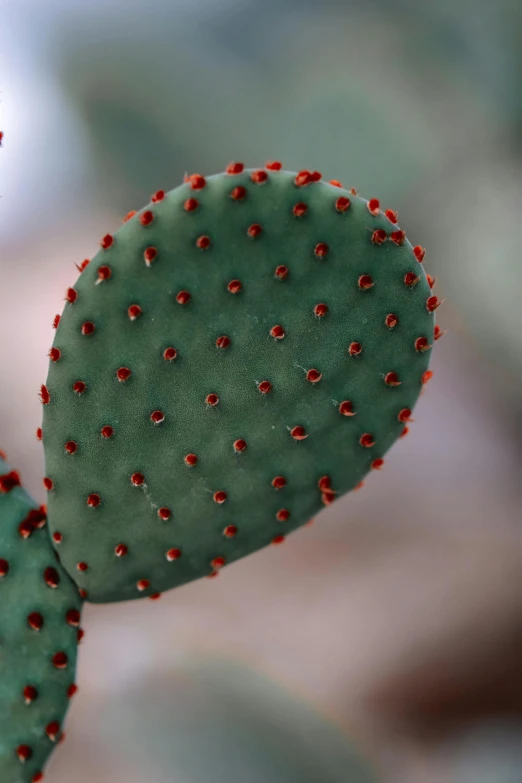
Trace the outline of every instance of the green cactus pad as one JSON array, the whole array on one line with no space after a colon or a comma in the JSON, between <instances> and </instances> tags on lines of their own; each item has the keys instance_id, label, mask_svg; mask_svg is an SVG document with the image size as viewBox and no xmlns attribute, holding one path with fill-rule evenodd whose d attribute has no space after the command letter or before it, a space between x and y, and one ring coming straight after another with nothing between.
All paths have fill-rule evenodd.
<instances>
[{"instance_id":1,"label":"green cactus pad","mask_svg":"<svg viewBox=\"0 0 522 783\"><path fill-rule=\"evenodd\" d=\"M402 433L425 380L434 330L433 310L437 305L421 263L425 251L410 245L392 213L383 214L376 199L369 202L309 172L290 173L269 165L264 170L245 170L239 164L207 179L195 174L169 193L158 192L145 209L127 219L116 233L103 238L100 250L84 268L69 296L54 339L47 384L41 389L50 527L64 537L58 548L63 565L93 602L119 601L154 594L216 571L225 564L264 547L304 524L325 504L356 487L371 468L381 467L383 455Z\"/></svg>"},{"instance_id":2,"label":"green cactus pad","mask_svg":"<svg viewBox=\"0 0 522 783\"><path fill-rule=\"evenodd\" d=\"M62 726L70 698L75 691L74 678L75 674L81 601L76 587L62 568L49 541L44 508L38 508L20 485L18 475L0 458L0 780L4 783L35 783L43 778L43 766L62 735Z\"/></svg>"}]
</instances>

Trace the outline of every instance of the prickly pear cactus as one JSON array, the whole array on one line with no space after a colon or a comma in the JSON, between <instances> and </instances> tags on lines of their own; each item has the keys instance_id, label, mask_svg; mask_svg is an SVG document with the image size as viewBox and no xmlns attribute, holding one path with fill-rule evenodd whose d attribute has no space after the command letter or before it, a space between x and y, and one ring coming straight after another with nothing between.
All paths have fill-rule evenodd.
<instances>
[{"instance_id":1,"label":"prickly pear cactus","mask_svg":"<svg viewBox=\"0 0 522 783\"><path fill-rule=\"evenodd\" d=\"M57 325L47 382L41 391L50 526L63 564L91 602L116 601L151 595L202 576L216 574L220 567L271 543L278 544L328 502L358 486L369 470L381 468L386 451L405 431L414 404L431 373L426 370L435 337L433 312L439 304L422 266L425 250L408 242L394 213L308 171L290 173L275 162L255 171L231 163L226 172L207 178L195 174L171 192L158 191L143 210L129 215L115 235L107 234L93 260L84 262Z\"/></svg>"},{"instance_id":2,"label":"prickly pear cactus","mask_svg":"<svg viewBox=\"0 0 522 783\"><path fill-rule=\"evenodd\" d=\"M45 508L38 508L20 485L20 477L0 457L0 780L4 783L35 783L43 779L42 767L62 736L62 725L70 699L77 689L74 683L81 605L77 589L60 565L48 537Z\"/></svg>"}]
</instances>

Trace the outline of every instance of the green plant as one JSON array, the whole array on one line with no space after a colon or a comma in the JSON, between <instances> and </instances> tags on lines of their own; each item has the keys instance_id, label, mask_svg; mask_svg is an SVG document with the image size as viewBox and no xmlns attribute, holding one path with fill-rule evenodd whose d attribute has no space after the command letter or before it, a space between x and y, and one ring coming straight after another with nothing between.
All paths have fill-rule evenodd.
<instances>
[{"instance_id":1,"label":"green plant","mask_svg":"<svg viewBox=\"0 0 522 783\"><path fill-rule=\"evenodd\" d=\"M335 182L325 183L318 172L287 173L277 162L255 171L232 163L225 172L206 178L195 174L171 192L159 191L142 211L130 214L115 234L106 234L94 259L81 265L77 284L68 290L64 313L57 317L48 378L41 391L50 525L62 563L88 600L102 603L152 595L199 577L216 575L223 565L283 539L338 496L357 487L369 470L382 468L384 454L406 430L414 404L431 373L427 370L432 342L439 336L433 313L439 304L423 267L424 249L410 244L391 210L382 211L376 198L367 201Z\"/></svg>"},{"instance_id":2,"label":"green plant","mask_svg":"<svg viewBox=\"0 0 522 783\"><path fill-rule=\"evenodd\" d=\"M42 767L62 735L61 725L70 699L77 689L74 684L81 605L77 589L60 565L48 537L45 508L37 506L21 486L19 474L8 466L1 455L0 460L0 780L4 783L36 783L43 778Z\"/></svg>"}]
</instances>

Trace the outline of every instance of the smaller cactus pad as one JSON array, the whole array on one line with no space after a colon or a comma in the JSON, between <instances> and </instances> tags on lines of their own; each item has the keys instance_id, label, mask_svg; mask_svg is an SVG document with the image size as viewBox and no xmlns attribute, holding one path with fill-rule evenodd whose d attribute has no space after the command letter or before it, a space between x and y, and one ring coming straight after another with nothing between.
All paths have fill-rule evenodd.
<instances>
[{"instance_id":1,"label":"smaller cactus pad","mask_svg":"<svg viewBox=\"0 0 522 783\"><path fill-rule=\"evenodd\" d=\"M283 542L285 535L306 522L324 505L357 486L370 470L382 467L384 454L403 432L425 380L432 344L436 336L433 311L439 305L422 265L425 250L408 242L394 213L310 172L290 173L274 163L255 171L233 163L226 172L206 178L195 174L169 193L159 191L140 213L130 213L115 235L106 235L96 256L80 265L80 278L67 292L64 313L55 319L56 332L47 382L41 391L49 518L63 565L92 602L116 601L151 595L202 576L216 574L221 567L268 544Z\"/></svg>"},{"instance_id":2,"label":"smaller cactus pad","mask_svg":"<svg viewBox=\"0 0 522 783\"><path fill-rule=\"evenodd\" d=\"M69 702L76 689L74 685L81 604L77 589L60 565L48 537L45 508L38 508L21 486L19 475L0 458L0 783L36 783L44 778L42 770L47 759L62 736L62 726Z\"/></svg>"}]
</instances>

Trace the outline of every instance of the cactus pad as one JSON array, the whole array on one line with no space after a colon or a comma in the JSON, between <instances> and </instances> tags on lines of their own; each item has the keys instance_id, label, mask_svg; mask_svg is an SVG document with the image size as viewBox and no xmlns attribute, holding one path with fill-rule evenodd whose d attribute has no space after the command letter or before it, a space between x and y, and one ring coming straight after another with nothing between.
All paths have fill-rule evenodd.
<instances>
[{"instance_id":1,"label":"cactus pad","mask_svg":"<svg viewBox=\"0 0 522 783\"><path fill-rule=\"evenodd\" d=\"M358 485L370 469L382 467L384 453L403 432L425 380L433 340L436 300L422 265L425 250L408 242L394 213L322 179L316 172L289 173L275 163L254 171L234 163L223 173L206 178L195 174L169 193L159 191L142 211L129 214L115 235L105 235L93 260L84 263L57 325L47 382L41 391L50 526L59 539L60 560L91 602L106 602L148 596L219 570L224 565L273 542L278 543L326 504Z\"/></svg>"},{"instance_id":2,"label":"cactus pad","mask_svg":"<svg viewBox=\"0 0 522 783\"><path fill-rule=\"evenodd\" d=\"M19 476L0 458L0 780L4 783L35 783L43 778L42 768L62 734L61 726L71 697L76 689L74 683L81 602L76 587L59 564L48 537L45 509L37 507L20 485Z\"/></svg>"}]
</instances>

